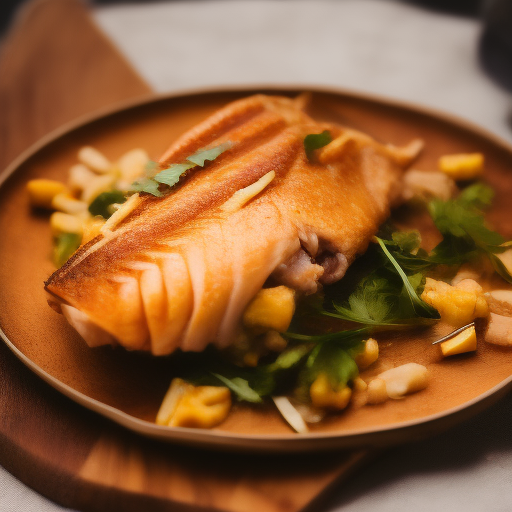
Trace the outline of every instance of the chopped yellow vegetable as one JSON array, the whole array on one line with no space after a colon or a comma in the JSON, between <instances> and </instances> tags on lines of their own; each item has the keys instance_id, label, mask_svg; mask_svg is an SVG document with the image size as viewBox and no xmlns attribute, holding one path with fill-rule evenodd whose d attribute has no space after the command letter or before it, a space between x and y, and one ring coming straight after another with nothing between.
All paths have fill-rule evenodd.
<instances>
[{"instance_id":1,"label":"chopped yellow vegetable","mask_svg":"<svg viewBox=\"0 0 512 512\"><path fill-rule=\"evenodd\" d=\"M27 189L29 196L30 205L37 207L52 209L52 201L55 196L59 194L64 193L67 191L66 185L58 181L46 179L37 179L31 180L27 183Z\"/></svg>"},{"instance_id":2,"label":"chopped yellow vegetable","mask_svg":"<svg viewBox=\"0 0 512 512\"><path fill-rule=\"evenodd\" d=\"M227 416L231 407L231 394L228 388L224 387L204 386L194 386L176 377L171 383L156 417L156 423L160 425L200 428L210 428L222 422Z\"/></svg>"},{"instance_id":3,"label":"chopped yellow vegetable","mask_svg":"<svg viewBox=\"0 0 512 512\"><path fill-rule=\"evenodd\" d=\"M196 387L192 386L193 389L187 390L177 404L176 409L170 421L169 426L197 428L211 428L221 423L227 416L231 407L231 392L227 387L201 386Z\"/></svg>"},{"instance_id":4,"label":"chopped yellow vegetable","mask_svg":"<svg viewBox=\"0 0 512 512\"><path fill-rule=\"evenodd\" d=\"M310 396L313 406L323 409L344 410L350 401L352 390L347 386L344 387L338 390L332 387L326 374L321 372L310 387Z\"/></svg>"},{"instance_id":5,"label":"chopped yellow vegetable","mask_svg":"<svg viewBox=\"0 0 512 512\"><path fill-rule=\"evenodd\" d=\"M473 153L471 154L463 154L445 155L439 159L439 169L455 180L470 180L478 177L483 173L484 159L483 153Z\"/></svg>"},{"instance_id":6,"label":"chopped yellow vegetable","mask_svg":"<svg viewBox=\"0 0 512 512\"><path fill-rule=\"evenodd\" d=\"M477 347L477 340L475 327L472 326L452 338L439 344L444 357L468 352L475 351Z\"/></svg>"},{"instance_id":7,"label":"chopped yellow vegetable","mask_svg":"<svg viewBox=\"0 0 512 512\"><path fill-rule=\"evenodd\" d=\"M245 310L243 317L243 322L246 326L262 332L273 330L280 332L285 332L288 328L295 310L295 294L293 290L285 286L277 286L279 287L261 289Z\"/></svg>"},{"instance_id":8,"label":"chopped yellow vegetable","mask_svg":"<svg viewBox=\"0 0 512 512\"><path fill-rule=\"evenodd\" d=\"M53 235L56 236L63 233L70 233L82 235L83 231L83 221L79 218L73 215L68 214L59 212L54 212L50 217L50 224Z\"/></svg>"},{"instance_id":9,"label":"chopped yellow vegetable","mask_svg":"<svg viewBox=\"0 0 512 512\"><path fill-rule=\"evenodd\" d=\"M379 348L378 343L374 338L369 338L365 343L363 352L356 355L354 359L359 369L365 369L378 359L379 353Z\"/></svg>"},{"instance_id":10,"label":"chopped yellow vegetable","mask_svg":"<svg viewBox=\"0 0 512 512\"><path fill-rule=\"evenodd\" d=\"M97 216L87 220L83 224L83 235L82 244L86 244L88 242L93 239L101 233L101 230L105 223L105 219L101 217Z\"/></svg>"},{"instance_id":11,"label":"chopped yellow vegetable","mask_svg":"<svg viewBox=\"0 0 512 512\"><path fill-rule=\"evenodd\" d=\"M116 176L113 174L104 174L106 175L96 176L83 188L81 199L89 204L100 194L107 191L111 190L116 180Z\"/></svg>"},{"instance_id":12,"label":"chopped yellow vegetable","mask_svg":"<svg viewBox=\"0 0 512 512\"><path fill-rule=\"evenodd\" d=\"M488 306L480 286L476 283L476 287L467 282L472 280L463 280L455 287L441 281L437 281L427 277L424 290L421 296L422 300L434 307L440 314L442 320L455 327L460 327L469 323L477 317L486 317L488 313Z\"/></svg>"}]
</instances>

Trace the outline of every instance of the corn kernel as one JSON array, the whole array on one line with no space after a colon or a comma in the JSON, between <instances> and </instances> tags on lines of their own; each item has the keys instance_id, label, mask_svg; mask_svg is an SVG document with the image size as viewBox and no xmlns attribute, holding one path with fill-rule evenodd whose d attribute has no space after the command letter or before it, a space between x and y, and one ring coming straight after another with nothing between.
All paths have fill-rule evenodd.
<instances>
[{"instance_id":1,"label":"corn kernel","mask_svg":"<svg viewBox=\"0 0 512 512\"><path fill-rule=\"evenodd\" d=\"M52 200L52 208L61 212L66 213L73 215L87 214L88 206L86 202L75 199L74 197L66 193L60 193L55 196Z\"/></svg>"},{"instance_id":2,"label":"corn kernel","mask_svg":"<svg viewBox=\"0 0 512 512\"><path fill-rule=\"evenodd\" d=\"M475 327L472 326L447 341L440 343L440 348L444 357L468 352L475 351L477 347L477 340Z\"/></svg>"},{"instance_id":3,"label":"corn kernel","mask_svg":"<svg viewBox=\"0 0 512 512\"><path fill-rule=\"evenodd\" d=\"M334 389L331 385L327 376L325 373L320 373L310 387L310 396L313 406L323 409L344 410L350 401L352 390L347 386L346 386L339 390Z\"/></svg>"},{"instance_id":4,"label":"corn kernel","mask_svg":"<svg viewBox=\"0 0 512 512\"><path fill-rule=\"evenodd\" d=\"M369 338L365 343L363 352L356 355L354 359L359 369L365 369L378 359L379 353L379 348L378 343L374 338Z\"/></svg>"},{"instance_id":5,"label":"corn kernel","mask_svg":"<svg viewBox=\"0 0 512 512\"><path fill-rule=\"evenodd\" d=\"M375 405L387 401L389 397L387 393L385 380L376 378L369 382L367 389L367 404Z\"/></svg>"},{"instance_id":6,"label":"corn kernel","mask_svg":"<svg viewBox=\"0 0 512 512\"><path fill-rule=\"evenodd\" d=\"M469 180L474 179L481 175L483 171L484 157L482 153L474 153L470 154L463 154L445 155L439 159L439 169L455 180Z\"/></svg>"},{"instance_id":7,"label":"corn kernel","mask_svg":"<svg viewBox=\"0 0 512 512\"><path fill-rule=\"evenodd\" d=\"M262 331L274 330L280 332L285 332L288 328L291 322L295 309L295 294L293 290L285 286L277 286L279 287L263 289L258 293L245 310L243 317L243 321L246 326Z\"/></svg>"},{"instance_id":8,"label":"corn kernel","mask_svg":"<svg viewBox=\"0 0 512 512\"><path fill-rule=\"evenodd\" d=\"M455 327L459 327L469 323L477 317L485 317L488 313L488 306L480 287L480 291L475 288L468 291L469 285L465 284L466 290L459 287L454 287L446 283L429 278L427 278L424 290L421 296L422 300L434 307L439 312L442 320Z\"/></svg>"},{"instance_id":9,"label":"corn kernel","mask_svg":"<svg viewBox=\"0 0 512 512\"><path fill-rule=\"evenodd\" d=\"M90 146L85 146L80 149L78 153L78 160L89 168L99 173L105 173L109 172L112 166L111 162L100 152L96 149Z\"/></svg>"},{"instance_id":10,"label":"corn kernel","mask_svg":"<svg viewBox=\"0 0 512 512\"><path fill-rule=\"evenodd\" d=\"M62 183L54 180L44 179L37 179L31 180L27 183L27 189L29 196L30 205L37 207L52 209L52 201L55 196L59 194L67 192L67 187Z\"/></svg>"},{"instance_id":11,"label":"corn kernel","mask_svg":"<svg viewBox=\"0 0 512 512\"><path fill-rule=\"evenodd\" d=\"M50 225L53 235L56 236L63 233L70 233L82 235L83 231L83 221L79 218L73 215L68 214L59 212L54 212L50 217Z\"/></svg>"}]
</instances>

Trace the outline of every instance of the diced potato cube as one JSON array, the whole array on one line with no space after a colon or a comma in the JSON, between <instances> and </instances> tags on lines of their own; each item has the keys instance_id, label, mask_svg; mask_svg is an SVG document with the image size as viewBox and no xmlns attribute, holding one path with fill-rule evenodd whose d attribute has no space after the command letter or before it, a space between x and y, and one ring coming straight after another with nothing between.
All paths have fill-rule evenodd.
<instances>
[{"instance_id":1,"label":"diced potato cube","mask_svg":"<svg viewBox=\"0 0 512 512\"><path fill-rule=\"evenodd\" d=\"M478 177L483 173L484 159L483 153L473 153L471 154L463 154L445 155L439 159L439 169L455 180L470 180Z\"/></svg>"},{"instance_id":2,"label":"diced potato cube","mask_svg":"<svg viewBox=\"0 0 512 512\"><path fill-rule=\"evenodd\" d=\"M227 416L231 407L231 393L227 387L203 386L194 386L178 378L174 378L163 400L156 419L156 424L167 426L202 428L211 428L222 422Z\"/></svg>"},{"instance_id":3,"label":"diced potato cube","mask_svg":"<svg viewBox=\"0 0 512 512\"><path fill-rule=\"evenodd\" d=\"M75 164L70 168L69 173L68 186L74 191L81 191L87 187L89 183L98 176L86 166L83 164Z\"/></svg>"},{"instance_id":4,"label":"diced potato cube","mask_svg":"<svg viewBox=\"0 0 512 512\"><path fill-rule=\"evenodd\" d=\"M401 398L405 395L419 391L427 387L428 383L428 372L426 367L416 363L409 363L396 367L379 374L377 378L384 381L386 385L386 392L390 398Z\"/></svg>"},{"instance_id":5,"label":"diced potato cube","mask_svg":"<svg viewBox=\"0 0 512 512\"><path fill-rule=\"evenodd\" d=\"M442 172L423 171L412 169L404 174L404 189L402 193L403 199L406 201L414 200L427 201L434 198L438 198L446 201L454 196L457 190L456 184L454 180Z\"/></svg>"},{"instance_id":6,"label":"diced potato cube","mask_svg":"<svg viewBox=\"0 0 512 512\"><path fill-rule=\"evenodd\" d=\"M52 208L61 212L70 214L75 215L87 214L88 210L88 206L86 202L78 200L72 196L67 193L62 193L55 195L52 201Z\"/></svg>"},{"instance_id":7,"label":"diced potato cube","mask_svg":"<svg viewBox=\"0 0 512 512\"><path fill-rule=\"evenodd\" d=\"M377 378L375 378L368 383L367 392L367 404L374 405L382 403L389 399L386 388L386 384L384 380Z\"/></svg>"},{"instance_id":8,"label":"diced potato cube","mask_svg":"<svg viewBox=\"0 0 512 512\"><path fill-rule=\"evenodd\" d=\"M477 350L477 340L475 327L471 326L452 338L444 342L440 343L440 348L444 357L460 354Z\"/></svg>"},{"instance_id":9,"label":"diced potato cube","mask_svg":"<svg viewBox=\"0 0 512 512\"><path fill-rule=\"evenodd\" d=\"M496 314L505 316L512 317L512 290L494 290L484 294L487 301L489 307L489 311Z\"/></svg>"},{"instance_id":10,"label":"diced potato cube","mask_svg":"<svg viewBox=\"0 0 512 512\"><path fill-rule=\"evenodd\" d=\"M81 199L90 205L94 199L100 194L107 191L111 190L117 178L112 174L106 174L101 176L95 176L93 180L91 180L83 190Z\"/></svg>"},{"instance_id":11,"label":"diced potato cube","mask_svg":"<svg viewBox=\"0 0 512 512\"><path fill-rule=\"evenodd\" d=\"M466 283L462 287L454 287L446 283L429 278L427 278L424 290L421 296L422 300L434 307L440 314L442 320L456 327L460 327L469 323L477 317L486 317L488 313L488 308L487 303L479 285L475 283L480 289L479 290L470 283ZM468 290L473 286L474 289Z\"/></svg>"},{"instance_id":12,"label":"diced potato cube","mask_svg":"<svg viewBox=\"0 0 512 512\"><path fill-rule=\"evenodd\" d=\"M101 173L105 173L109 172L112 167L112 163L98 150L90 146L85 146L80 149L78 153L78 160L92 170Z\"/></svg>"},{"instance_id":13,"label":"diced potato cube","mask_svg":"<svg viewBox=\"0 0 512 512\"><path fill-rule=\"evenodd\" d=\"M310 387L310 396L313 406L323 409L344 410L350 401L352 390L347 386L344 387L338 390L332 387L326 374L321 372Z\"/></svg>"},{"instance_id":14,"label":"diced potato cube","mask_svg":"<svg viewBox=\"0 0 512 512\"><path fill-rule=\"evenodd\" d=\"M50 225L53 235L56 236L63 233L70 233L82 235L83 231L83 220L73 215L68 214L59 212L54 212L50 217Z\"/></svg>"},{"instance_id":15,"label":"diced potato cube","mask_svg":"<svg viewBox=\"0 0 512 512\"><path fill-rule=\"evenodd\" d=\"M357 365L361 370L366 368L378 359L379 353L379 348L378 343L374 338L370 338L365 341L363 352L356 355L354 359Z\"/></svg>"},{"instance_id":16,"label":"diced potato cube","mask_svg":"<svg viewBox=\"0 0 512 512\"><path fill-rule=\"evenodd\" d=\"M293 290L285 286L277 286L279 287L261 289L247 307L243 316L243 322L247 327L254 328L261 331L274 330L280 332L285 332L288 328L291 322L295 309L295 294Z\"/></svg>"},{"instance_id":17,"label":"diced potato cube","mask_svg":"<svg viewBox=\"0 0 512 512\"><path fill-rule=\"evenodd\" d=\"M476 280L480 278L482 274L482 272L467 264L461 266L454 277L451 282L452 286L456 286L462 281L467 279Z\"/></svg>"},{"instance_id":18,"label":"diced potato cube","mask_svg":"<svg viewBox=\"0 0 512 512\"><path fill-rule=\"evenodd\" d=\"M85 221L83 225L83 235L82 244L86 244L91 240L97 237L101 232L101 230L105 223L105 219L98 217L93 217Z\"/></svg>"},{"instance_id":19,"label":"diced potato cube","mask_svg":"<svg viewBox=\"0 0 512 512\"><path fill-rule=\"evenodd\" d=\"M134 181L144 175L144 171L147 164L150 160L149 156L145 150L141 149L134 149L124 154L118 161L117 165L120 171L121 179L131 184Z\"/></svg>"},{"instance_id":20,"label":"diced potato cube","mask_svg":"<svg viewBox=\"0 0 512 512\"><path fill-rule=\"evenodd\" d=\"M29 196L30 205L37 207L52 209L52 201L55 196L59 194L64 193L67 191L66 185L55 180L43 179L36 179L28 181L27 185L27 189Z\"/></svg>"},{"instance_id":21,"label":"diced potato cube","mask_svg":"<svg viewBox=\"0 0 512 512\"><path fill-rule=\"evenodd\" d=\"M493 313L489 314L489 320L484 337L485 341L492 344L504 346L512 346L512 318L508 316L504 316Z\"/></svg>"}]
</instances>

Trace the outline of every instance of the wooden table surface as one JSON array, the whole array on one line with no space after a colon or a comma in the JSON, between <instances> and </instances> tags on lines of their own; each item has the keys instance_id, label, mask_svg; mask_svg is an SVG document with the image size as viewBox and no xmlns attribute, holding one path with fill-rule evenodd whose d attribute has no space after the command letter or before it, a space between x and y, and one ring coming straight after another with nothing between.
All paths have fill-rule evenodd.
<instances>
[{"instance_id":1,"label":"wooden table surface","mask_svg":"<svg viewBox=\"0 0 512 512\"><path fill-rule=\"evenodd\" d=\"M138 436L83 408L61 395L30 372L4 345L0 342L0 464L22 481L42 494L65 506L91 511L130 510L198 510L294 512L305 508L317 510L324 493L370 456L366 451L343 452L303 456L259 456L239 454L227 455L159 443ZM151 89L93 23L80 0L34 0L25 6L4 41L0 62L0 169L4 169L30 145L54 129L81 116L121 101L149 94Z\"/></svg>"}]
</instances>

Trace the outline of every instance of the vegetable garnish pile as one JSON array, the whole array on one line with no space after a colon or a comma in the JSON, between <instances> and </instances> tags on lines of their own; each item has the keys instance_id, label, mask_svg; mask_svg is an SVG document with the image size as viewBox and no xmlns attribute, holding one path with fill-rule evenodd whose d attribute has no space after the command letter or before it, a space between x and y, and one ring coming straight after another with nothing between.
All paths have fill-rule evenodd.
<instances>
[{"instance_id":1,"label":"vegetable garnish pile","mask_svg":"<svg viewBox=\"0 0 512 512\"><path fill-rule=\"evenodd\" d=\"M156 422L161 425L209 428L221 423L229 414L234 396L237 401L261 404L272 398L285 418L300 433L327 413L345 410L357 393L368 404L376 404L424 389L428 383L427 368L413 362L385 371L367 383L358 374L371 365L379 358L378 338L380 332L431 325L441 321L453 326L454 334L439 344L444 357L477 350L475 318L487 318L486 342L512 346L512 292L505 290L485 292L477 280L493 271L512 284L512 276L507 256L512 244L490 228L485 221L485 210L491 206L494 191L484 183L476 182L458 191L454 181L460 178L466 181L479 177L484 159L474 155L450 155L440 160L440 171L425 174L443 174L441 189L422 187L422 180L409 179L407 199L427 210L443 240L429 252L423 249L420 231L400 231L391 222L383 226L366 252L351 265L342 280L324 287L315 294L300 296L286 285L274 286L269 282L248 305L243 316L243 326L235 343L223 352L211 347L200 353L179 351L171 356L178 371L162 403ZM184 162L161 169L140 149L130 151L113 164L92 147L83 148L79 153L79 163L71 169L68 185L48 180L34 180L27 185L33 206L56 210L50 218L54 242L54 262L61 266L78 247L105 232L111 221L141 195L160 197L171 194L190 173L200 172L233 145L227 142L192 154ZM315 152L331 142L329 131L305 137L304 148L308 157L314 159ZM238 201L247 201L274 178L269 174L265 182Z\"/></svg>"}]
</instances>

